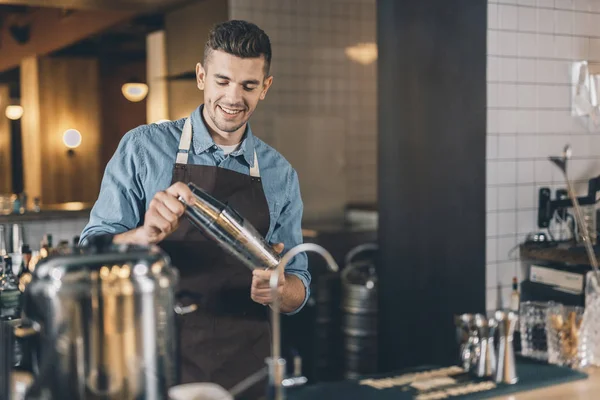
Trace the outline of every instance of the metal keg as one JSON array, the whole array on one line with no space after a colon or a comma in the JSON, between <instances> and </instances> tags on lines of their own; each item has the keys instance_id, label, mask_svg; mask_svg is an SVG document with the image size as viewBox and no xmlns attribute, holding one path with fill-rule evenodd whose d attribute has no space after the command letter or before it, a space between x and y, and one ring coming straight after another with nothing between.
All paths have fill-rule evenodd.
<instances>
[{"instance_id":1,"label":"metal keg","mask_svg":"<svg viewBox=\"0 0 600 400\"><path fill-rule=\"evenodd\" d=\"M376 250L378 246L371 244L359 246L348 254L346 267L341 273L342 289L342 331L344 338L344 376L348 379L355 379L363 375L377 372L377 317L378 313L377 294L377 279L374 261L370 259L352 262L352 258L360 253L370 250Z\"/></svg>"},{"instance_id":2,"label":"metal keg","mask_svg":"<svg viewBox=\"0 0 600 400\"><path fill-rule=\"evenodd\" d=\"M340 315L340 276L336 273L324 273L315 278L315 289L314 293L315 305L315 317L314 344L313 351L315 362L315 379L319 381L326 381L339 380L341 373L341 366L339 361L341 349L341 333L339 329L341 316Z\"/></svg>"}]
</instances>

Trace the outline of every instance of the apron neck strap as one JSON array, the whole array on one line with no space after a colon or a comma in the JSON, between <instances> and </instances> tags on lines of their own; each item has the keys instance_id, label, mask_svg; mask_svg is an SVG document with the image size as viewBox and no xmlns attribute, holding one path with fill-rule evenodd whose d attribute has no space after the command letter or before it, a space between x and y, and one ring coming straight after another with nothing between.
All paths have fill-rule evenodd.
<instances>
[{"instance_id":1,"label":"apron neck strap","mask_svg":"<svg viewBox=\"0 0 600 400\"><path fill-rule=\"evenodd\" d=\"M191 116L186 119L183 129L181 137L179 143L176 159L176 164L187 164L188 160L189 152L191 144L192 133ZM254 148L254 159L253 166L250 167L250 176L256 178L260 178L260 173L256 151Z\"/></svg>"}]
</instances>

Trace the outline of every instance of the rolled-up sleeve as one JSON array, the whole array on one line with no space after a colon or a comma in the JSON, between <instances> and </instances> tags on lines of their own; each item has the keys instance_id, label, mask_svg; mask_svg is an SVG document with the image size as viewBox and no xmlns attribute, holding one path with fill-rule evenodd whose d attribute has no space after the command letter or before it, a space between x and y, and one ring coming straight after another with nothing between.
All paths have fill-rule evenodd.
<instances>
[{"instance_id":1,"label":"rolled-up sleeve","mask_svg":"<svg viewBox=\"0 0 600 400\"><path fill-rule=\"evenodd\" d=\"M284 243L284 254L292 248L303 242L303 239L301 226L303 210L303 203L301 198L300 189L298 178L296 171L291 168L288 176L287 195L283 207L274 227L272 236L269 240L273 243ZM285 273L295 275L301 280L305 288L305 297L303 303L295 310L286 314L291 315L300 311L307 302L310 295L310 287L311 277L308 267L308 259L306 253L300 253L293 258L288 264L285 269Z\"/></svg>"},{"instance_id":2,"label":"rolled-up sleeve","mask_svg":"<svg viewBox=\"0 0 600 400\"><path fill-rule=\"evenodd\" d=\"M102 181L99 196L91 211L90 219L80 236L80 243L85 244L90 237L102 234L116 234L125 232L133 229L140 225L145 211L145 200L143 184L145 174L143 158L144 154L139 143L139 137L145 127L143 126L127 132L121 140L115 153L108 163Z\"/></svg>"}]
</instances>

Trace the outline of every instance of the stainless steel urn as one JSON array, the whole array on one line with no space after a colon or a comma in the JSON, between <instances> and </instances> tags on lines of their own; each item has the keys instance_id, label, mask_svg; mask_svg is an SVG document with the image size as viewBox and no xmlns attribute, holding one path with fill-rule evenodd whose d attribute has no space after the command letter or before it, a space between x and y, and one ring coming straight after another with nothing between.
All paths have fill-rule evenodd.
<instances>
[{"instance_id":1,"label":"stainless steel urn","mask_svg":"<svg viewBox=\"0 0 600 400\"><path fill-rule=\"evenodd\" d=\"M26 398L127 400L132 399L168 399L168 388L176 384L176 354L175 289L178 279L177 271L170 266L170 258L157 247L119 246L108 243L104 245L70 249L68 254L54 255L38 263L23 296L23 320L37 338L35 382L29 389Z\"/></svg>"}]
</instances>

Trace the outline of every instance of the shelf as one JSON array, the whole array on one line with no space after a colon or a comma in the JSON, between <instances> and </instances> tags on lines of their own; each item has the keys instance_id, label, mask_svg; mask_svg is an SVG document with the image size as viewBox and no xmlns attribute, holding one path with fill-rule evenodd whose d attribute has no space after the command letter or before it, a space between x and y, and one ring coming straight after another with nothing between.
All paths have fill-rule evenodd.
<instances>
[{"instance_id":1,"label":"shelf","mask_svg":"<svg viewBox=\"0 0 600 400\"><path fill-rule=\"evenodd\" d=\"M84 218L88 218L93 204L89 203L75 202L43 206L40 212L29 211L23 214L18 214L0 215L0 224L6 224L28 222L38 221L61 220Z\"/></svg>"},{"instance_id":2,"label":"shelf","mask_svg":"<svg viewBox=\"0 0 600 400\"><path fill-rule=\"evenodd\" d=\"M565 243L548 245L532 244L526 243L520 245L520 255L521 259L536 261L543 261L568 264L573 265L578 265L591 266L585 249L583 246L573 246L572 243ZM596 245L594 248L596 256L600 259L600 246Z\"/></svg>"}]
</instances>

